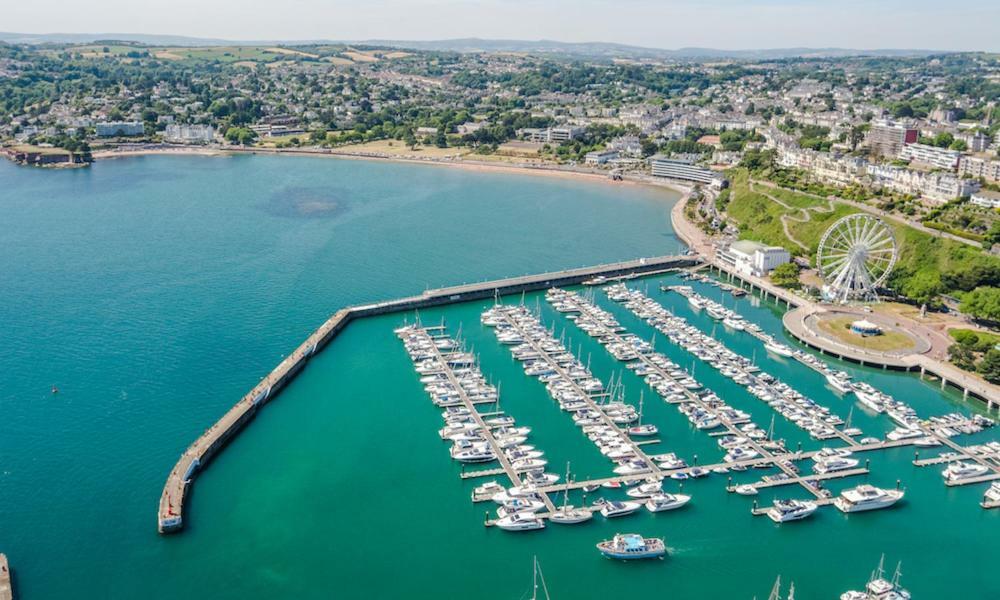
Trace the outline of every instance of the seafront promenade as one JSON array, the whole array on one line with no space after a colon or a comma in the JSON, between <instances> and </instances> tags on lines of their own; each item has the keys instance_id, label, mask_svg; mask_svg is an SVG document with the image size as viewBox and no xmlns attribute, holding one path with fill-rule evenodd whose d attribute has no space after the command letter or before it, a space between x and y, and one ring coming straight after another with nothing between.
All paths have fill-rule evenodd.
<instances>
[{"instance_id":1,"label":"seafront promenade","mask_svg":"<svg viewBox=\"0 0 1000 600\"><path fill-rule=\"evenodd\" d=\"M919 372L921 377L931 376L939 380L942 390L951 385L963 393L963 399L972 396L986 403L988 409L1000 408L1000 387L967 373L940 359L950 342L943 334L916 323L908 323L908 330L922 341L916 351L905 354L868 350L849 345L819 333L808 325L810 317L835 309L811 301L760 278L736 272L715 258L716 249L711 238L688 220L683 210L686 198L682 198L671 210L672 223L676 235L698 253L708 266L732 283L784 303L791 309L783 316L783 327L800 342L824 354L863 365L889 369Z\"/></svg>"},{"instance_id":2,"label":"seafront promenade","mask_svg":"<svg viewBox=\"0 0 1000 600\"><path fill-rule=\"evenodd\" d=\"M345 308L332 315L286 358L184 451L168 475L160 499L158 513L158 530L162 533L176 532L183 527L185 502L191 485L197 474L220 449L254 417L259 407L274 397L307 363L310 358L332 340L353 319L438 306L453 303L576 284L597 276L612 277L655 274L696 265L698 260L690 256L659 256L581 268L428 290L419 295Z\"/></svg>"}]
</instances>

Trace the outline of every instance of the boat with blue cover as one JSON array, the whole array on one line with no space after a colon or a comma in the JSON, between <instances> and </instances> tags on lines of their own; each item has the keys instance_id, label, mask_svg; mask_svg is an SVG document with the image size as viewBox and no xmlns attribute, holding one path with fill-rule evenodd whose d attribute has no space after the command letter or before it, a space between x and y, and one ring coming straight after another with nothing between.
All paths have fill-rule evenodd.
<instances>
[{"instance_id":1,"label":"boat with blue cover","mask_svg":"<svg viewBox=\"0 0 1000 600\"><path fill-rule=\"evenodd\" d=\"M663 558L666 553L665 541L660 538L644 538L638 534L616 534L612 540L606 540L598 543L597 547L605 557L625 560L631 560L655 558Z\"/></svg>"}]
</instances>

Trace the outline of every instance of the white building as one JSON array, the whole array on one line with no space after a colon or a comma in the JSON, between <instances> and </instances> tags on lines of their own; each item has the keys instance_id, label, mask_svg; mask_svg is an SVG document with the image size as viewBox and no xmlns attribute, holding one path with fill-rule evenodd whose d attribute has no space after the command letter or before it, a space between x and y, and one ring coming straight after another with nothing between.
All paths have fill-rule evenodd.
<instances>
[{"instance_id":1,"label":"white building","mask_svg":"<svg viewBox=\"0 0 1000 600\"><path fill-rule=\"evenodd\" d=\"M902 147L899 156L901 159L937 168L948 170L955 170L959 159L960 154L958 151L922 144L907 144Z\"/></svg>"},{"instance_id":2,"label":"white building","mask_svg":"<svg viewBox=\"0 0 1000 600\"><path fill-rule=\"evenodd\" d=\"M651 172L655 176L707 184L721 185L722 177L717 173L709 169L696 165L689 161L673 159L658 155L650 158Z\"/></svg>"},{"instance_id":3,"label":"white building","mask_svg":"<svg viewBox=\"0 0 1000 600\"><path fill-rule=\"evenodd\" d=\"M539 143L561 143L575 139L583 133L584 128L580 127L555 127L543 129L529 128L521 130L519 133L527 138L528 141Z\"/></svg>"},{"instance_id":4,"label":"white building","mask_svg":"<svg viewBox=\"0 0 1000 600\"><path fill-rule=\"evenodd\" d=\"M982 178L991 181L1000 181L1000 160L991 160L978 157L964 156L960 158L958 171L960 175L976 178Z\"/></svg>"},{"instance_id":5,"label":"white building","mask_svg":"<svg viewBox=\"0 0 1000 600\"><path fill-rule=\"evenodd\" d=\"M113 122L99 123L95 125L96 132L97 136L102 137L137 136L144 135L144 124L140 121L131 121L129 122Z\"/></svg>"},{"instance_id":6,"label":"white building","mask_svg":"<svg viewBox=\"0 0 1000 600\"><path fill-rule=\"evenodd\" d=\"M935 172L930 173L886 165L868 165L867 170L872 179L874 185L907 194L917 195L940 202L946 202L961 197L970 195L978 190L980 186L977 181L970 179L962 179L952 174Z\"/></svg>"},{"instance_id":7,"label":"white building","mask_svg":"<svg viewBox=\"0 0 1000 600\"><path fill-rule=\"evenodd\" d=\"M175 143L192 144L204 144L211 143L214 138L215 132L214 128L208 125L189 125L173 124L166 127L164 133L164 139L169 142Z\"/></svg>"},{"instance_id":8,"label":"white building","mask_svg":"<svg viewBox=\"0 0 1000 600\"><path fill-rule=\"evenodd\" d=\"M969 202L975 205L993 209L1000 208L1000 193L986 190L982 190L972 194Z\"/></svg>"},{"instance_id":9,"label":"white building","mask_svg":"<svg viewBox=\"0 0 1000 600\"><path fill-rule=\"evenodd\" d=\"M748 240L741 240L732 243L729 247L719 251L718 258L732 267L739 273L756 276L765 276L778 266L791 261L791 254L785 249L778 246L768 246L759 242Z\"/></svg>"},{"instance_id":10,"label":"white building","mask_svg":"<svg viewBox=\"0 0 1000 600\"><path fill-rule=\"evenodd\" d=\"M585 163L588 165L603 165L619 157L619 152L612 150L606 150L602 151L596 151L588 152L585 156Z\"/></svg>"}]
</instances>

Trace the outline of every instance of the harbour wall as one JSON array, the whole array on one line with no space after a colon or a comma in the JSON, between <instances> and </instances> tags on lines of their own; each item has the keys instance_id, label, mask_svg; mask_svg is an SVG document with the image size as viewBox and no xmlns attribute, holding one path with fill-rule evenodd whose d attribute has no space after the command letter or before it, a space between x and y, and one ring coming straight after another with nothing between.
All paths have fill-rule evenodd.
<instances>
[{"instance_id":1,"label":"harbour wall","mask_svg":"<svg viewBox=\"0 0 1000 600\"><path fill-rule=\"evenodd\" d=\"M13 600L14 596L12 576L6 555L0 552L0 600Z\"/></svg>"},{"instance_id":2,"label":"harbour wall","mask_svg":"<svg viewBox=\"0 0 1000 600\"><path fill-rule=\"evenodd\" d=\"M260 407L273 398L301 371L313 356L333 339L354 319L419 309L549 288L555 286L575 285L597 276L614 277L629 275L647 275L696 265L700 260L691 256L661 256L581 268L429 290L419 295L345 308L337 311L216 422L196 439L182 454L169 474L161 494L158 513L158 530L162 533L178 532L184 526L184 508L194 480L215 454L227 444L256 414Z\"/></svg>"}]
</instances>

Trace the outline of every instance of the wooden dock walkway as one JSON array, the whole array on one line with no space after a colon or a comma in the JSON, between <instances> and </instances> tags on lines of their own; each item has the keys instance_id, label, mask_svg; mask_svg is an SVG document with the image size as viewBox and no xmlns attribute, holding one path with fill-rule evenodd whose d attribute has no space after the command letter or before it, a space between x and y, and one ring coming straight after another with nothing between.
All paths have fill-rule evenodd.
<instances>
[{"instance_id":1,"label":"wooden dock walkway","mask_svg":"<svg viewBox=\"0 0 1000 600\"><path fill-rule=\"evenodd\" d=\"M641 447L606 414L594 400L592 394L583 389L564 367L552 358L550 354L536 341L512 318L507 313L503 313L503 319L509 326L519 333L524 340L528 344L545 359L548 364L564 379L585 402L590 409L598 413L604 423L618 433L622 440L629 445L636 457L646 462L649 467L647 475L660 475L660 470L656 463L645 454ZM603 396L603 394L596 394L595 396Z\"/></svg>"},{"instance_id":2,"label":"wooden dock walkway","mask_svg":"<svg viewBox=\"0 0 1000 600\"><path fill-rule=\"evenodd\" d=\"M759 490L790 485L803 485L812 489L816 489L809 484L822 481L846 478L861 475L866 475L870 472L868 468L856 468L825 473L818 473L787 479L782 479L762 480L756 483L750 484ZM735 491L735 486L731 489L726 488L729 491Z\"/></svg>"},{"instance_id":3,"label":"wooden dock walkway","mask_svg":"<svg viewBox=\"0 0 1000 600\"><path fill-rule=\"evenodd\" d=\"M767 343L773 341L768 334L754 330L746 327L743 331L762 342ZM853 446L858 444L856 440L839 429L833 426L834 435L846 443ZM687 298L694 295L682 289L682 286L661 286L660 290L667 291L671 291ZM822 373L815 365L803 360L800 355L797 354L792 357L799 362L816 371ZM745 376L756 379L755 375L739 367L734 367Z\"/></svg>"},{"instance_id":4,"label":"wooden dock walkway","mask_svg":"<svg viewBox=\"0 0 1000 600\"><path fill-rule=\"evenodd\" d=\"M219 419L184 450L168 474L160 498L157 515L157 526L160 533L176 532L183 528L185 502L189 488L197 475L218 451L253 418L260 406L272 399L295 377L314 355L333 339L354 319L413 310L541 289L559 285L574 285L596 276L613 276L660 273L701 263L699 258L683 255L668 255L496 280L428 290L418 295L343 308L326 320L301 344Z\"/></svg>"}]
</instances>

